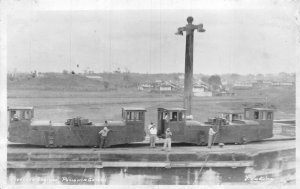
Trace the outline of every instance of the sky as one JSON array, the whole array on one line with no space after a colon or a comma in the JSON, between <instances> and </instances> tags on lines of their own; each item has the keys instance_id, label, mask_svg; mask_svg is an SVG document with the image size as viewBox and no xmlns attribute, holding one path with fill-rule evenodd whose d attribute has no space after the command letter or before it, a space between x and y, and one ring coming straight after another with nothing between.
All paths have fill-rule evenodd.
<instances>
[{"instance_id":1,"label":"sky","mask_svg":"<svg viewBox=\"0 0 300 189\"><path fill-rule=\"evenodd\" d=\"M77 0L31 0L27 1L15 0L7 4L7 71L29 72L35 70L39 72L62 72L62 70L92 70L96 72L110 72L118 69L144 73L183 73L185 57L185 36L174 35L178 28L186 25L186 19L189 15L194 17L194 24L202 23L207 32L202 33L194 32L194 73L213 74L235 73L244 74L295 72L297 60L299 60L299 11L295 7L300 4L293 0L199 0L164 0L160 1L156 0L93 0L89 1Z\"/></svg>"}]
</instances>

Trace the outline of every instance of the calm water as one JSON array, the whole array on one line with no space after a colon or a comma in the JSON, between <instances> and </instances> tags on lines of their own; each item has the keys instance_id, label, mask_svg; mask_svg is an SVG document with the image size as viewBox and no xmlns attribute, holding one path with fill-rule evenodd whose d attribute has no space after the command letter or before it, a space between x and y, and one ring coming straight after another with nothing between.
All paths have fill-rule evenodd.
<instances>
[{"instance_id":1,"label":"calm water","mask_svg":"<svg viewBox=\"0 0 300 189\"><path fill-rule=\"evenodd\" d=\"M284 172L279 172L274 169L272 174L268 174L262 175L263 171L255 171L254 169L247 167L249 168L206 168L201 170L201 168L113 168L91 169L8 169L7 173L8 179L8 184L12 185L31 184L46 184L69 185L76 185L80 184L89 185L189 185L214 184L212 185L221 184L267 184L288 184L287 180L291 180L295 174L295 170Z\"/></svg>"}]
</instances>

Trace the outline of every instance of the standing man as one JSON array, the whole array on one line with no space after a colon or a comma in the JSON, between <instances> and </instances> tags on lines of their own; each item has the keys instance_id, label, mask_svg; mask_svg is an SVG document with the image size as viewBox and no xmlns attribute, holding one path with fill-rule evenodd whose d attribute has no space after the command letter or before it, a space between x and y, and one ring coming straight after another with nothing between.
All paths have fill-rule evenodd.
<instances>
[{"instance_id":1,"label":"standing man","mask_svg":"<svg viewBox=\"0 0 300 189\"><path fill-rule=\"evenodd\" d=\"M104 127L99 133L100 137L100 141L99 148L104 148L105 146L106 141L108 132L111 131L106 127Z\"/></svg>"},{"instance_id":2,"label":"standing man","mask_svg":"<svg viewBox=\"0 0 300 189\"><path fill-rule=\"evenodd\" d=\"M166 137L164 143L163 149L161 150L166 150L167 146L168 147L168 151L171 151L171 141L172 131L171 133L170 128L167 128L165 133Z\"/></svg>"},{"instance_id":3,"label":"standing man","mask_svg":"<svg viewBox=\"0 0 300 189\"><path fill-rule=\"evenodd\" d=\"M208 140L208 148L211 148L212 143L213 135L217 133L213 130L212 126L210 126L209 132L208 135L209 133Z\"/></svg>"},{"instance_id":4,"label":"standing man","mask_svg":"<svg viewBox=\"0 0 300 189\"><path fill-rule=\"evenodd\" d=\"M151 122L149 126L150 140L150 146L151 148L155 148L155 143L157 134L157 130L156 125L155 125Z\"/></svg>"}]
</instances>

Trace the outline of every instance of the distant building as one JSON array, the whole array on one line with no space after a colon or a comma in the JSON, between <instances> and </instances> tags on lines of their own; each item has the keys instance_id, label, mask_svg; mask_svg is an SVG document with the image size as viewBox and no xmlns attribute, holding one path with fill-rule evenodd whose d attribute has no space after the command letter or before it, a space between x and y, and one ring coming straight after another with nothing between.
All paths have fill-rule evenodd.
<instances>
[{"instance_id":1,"label":"distant building","mask_svg":"<svg viewBox=\"0 0 300 189\"><path fill-rule=\"evenodd\" d=\"M163 92L168 91L175 91L177 89L176 85L175 85L171 83L167 82L162 84L159 86L159 91Z\"/></svg>"},{"instance_id":2,"label":"distant building","mask_svg":"<svg viewBox=\"0 0 300 189\"><path fill-rule=\"evenodd\" d=\"M238 83L234 83L233 88L234 89L251 89L253 87L253 83L249 82L236 82Z\"/></svg>"},{"instance_id":3,"label":"distant building","mask_svg":"<svg viewBox=\"0 0 300 189\"><path fill-rule=\"evenodd\" d=\"M253 87L256 88L260 88L271 87L272 86L272 82L271 81L261 80L257 80L257 81L253 83Z\"/></svg>"},{"instance_id":4,"label":"distant building","mask_svg":"<svg viewBox=\"0 0 300 189\"><path fill-rule=\"evenodd\" d=\"M221 79L221 82L223 86L227 86L228 85L228 81L224 79Z\"/></svg>"},{"instance_id":5,"label":"distant building","mask_svg":"<svg viewBox=\"0 0 300 189\"><path fill-rule=\"evenodd\" d=\"M86 75L87 78L92 79L102 80L102 77L97 75Z\"/></svg>"},{"instance_id":6,"label":"distant building","mask_svg":"<svg viewBox=\"0 0 300 189\"><path fill-rule=\"evenodd\" d=\"M138 90L140 91L153 92L166 92L177 91L180 87L175 84L171 82L166 81L156 80L155 82L151 83L147 83L141 84L138 86Z\"/></svg>"},{"instance_id":7,"label":"distant building","mask_svg":"<svg viewBox=\"0 0 300 189\"><path fill-rule=\"evenodd\" d=\"M43 78L41 77L45 77L45 74L40 72L37 72L36 75L36 77Z\"/></svg>"},{"instance_id":8,"label":"distant building","mask_svg":"<svg viewBox=\"0 0 300 189\"><path fill-rule=\"evenodd\" d=\"M230 92L226 90L221 90L223 91L213 93L214 96L233 96L236 94L231 92Z\"/></svg>"},{"instance_id":9,"label":"distant building","mask_svg":"<svg viewBox=\"0 0 300 189\"><path fill-rule=\"evenodd\" d=\"M276 87L281 86L292 86L295 84L292 82L274 82L273 81L272 86Z\"/></svg>"},{"instance_id":10,"label":"distant building","mask_svg":"<svg viewBox=\"0 0 300 189\"><path fill-rule=\"evenodd\" d=\"M153 86L149 84L142 84L138 86L138 90L140 91L144 91L149 92L153 89Z\"/></svg>"},{"instance_id":11,"label":"distant building","mask_svg":"<svg viewBox=\"0 0 300 189\"><path fill-rule=\"evenodd\" d=\"M184 80L184 75L182 75L184 74L180 75L177 77L181 80Z\"/></svg>"},{"instance_id":12,"label":"distant building","mask_svg":"<svg viewBox=\"0 0 300 189\"><path fill-rule=\"evenodd\" d=\"M204 84L194 84L193 88L193 92L194 96L212 96L212 92L210 90L209 92L208 86L207 86Z\"/></svg>"}]
</instances>

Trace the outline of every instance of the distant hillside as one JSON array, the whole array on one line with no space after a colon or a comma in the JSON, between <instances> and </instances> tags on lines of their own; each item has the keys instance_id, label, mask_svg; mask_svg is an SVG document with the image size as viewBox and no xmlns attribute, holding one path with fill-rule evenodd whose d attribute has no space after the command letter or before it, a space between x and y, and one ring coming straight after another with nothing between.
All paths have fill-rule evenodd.
<instances>
[{"instance_id":1,"label":"distant hillside","mask_svg":"<svg viewBox=\"0 0 300 189\"><path fill-rule=\"evenodd\" d=\"M8 89L29 89L50 90L60 90L64 91L73 90L92 90L90 89L100 90L104 88L102 82L97 80L90 79L83 76L77 75L67 75L49 74L42 77L31 78L29 77L19 77L13 81L9 80L8 81Z\"/></svg>"},{"instance_id":2,"label":"distant hillside","mask_svg":"<svg viewBox=\"0 0 300 189\"><path fill-rule=\"evenodd\" d=\"M20 90L24 89L29 90L47 90L70 91L95 91L112 90L122 88L137 88L138 84L149 81L162 80L173 80L177 78L179 74L151 74L123 73L106 73L96 74L102 78L100 79L92 79L87 77L83 75L75 74L48 73L44 73L37 77L33 77L29 74L18 74L17 76L8 78L8 89L16 89Z\"/></svg>"}]
</instances>

